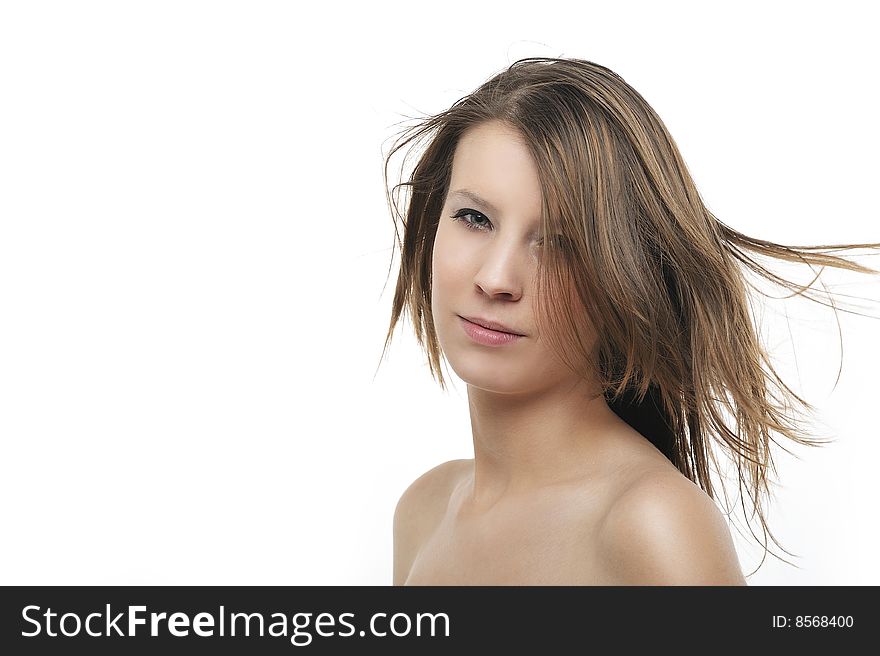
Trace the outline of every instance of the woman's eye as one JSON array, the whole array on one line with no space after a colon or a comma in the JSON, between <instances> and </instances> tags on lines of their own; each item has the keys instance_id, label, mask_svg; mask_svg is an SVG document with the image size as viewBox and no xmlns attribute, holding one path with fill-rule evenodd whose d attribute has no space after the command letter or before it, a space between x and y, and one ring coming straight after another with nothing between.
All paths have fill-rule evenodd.
<instances>
[{"instance_id":1,"label":"woman's eye","mask_svg":"<svg viewBox=\"0 0 880 656\"><path fill-rule=\"evenodd\" d=\"M468 229L483 231L491 224L483 214L474 210L465 208L460 210L455 214L451 218L462 222ZM481 223L476 223L471 220L465 219L469 216L473 217ZM485 220L485 224L481 222Z\"/></svg>"},{"instance_id":2,"label":"woman's eye","mask_svg":"<svg viewBox=\"0 0 880 656\"><path fill-rule=\"evenodd\" d=\"M485 215L475 210L465 208L460 210L450 217L454 220L462 222L464 226L471 230L480 231L487 231L492 224ZM561 234L551 236L550 247L554 249L568 250L570 243L567 237ZM543 246L543 239L539 239L537 243L539 247Z\"/></svg>"}]
</instances>

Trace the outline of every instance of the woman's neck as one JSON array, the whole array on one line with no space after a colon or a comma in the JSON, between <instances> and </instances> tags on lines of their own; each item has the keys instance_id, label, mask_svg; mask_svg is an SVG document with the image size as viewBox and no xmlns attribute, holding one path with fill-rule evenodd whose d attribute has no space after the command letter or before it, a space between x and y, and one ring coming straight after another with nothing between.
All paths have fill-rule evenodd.
<instances>
[{"instance_id":1,"label":"woman's neck","mask_svg":"<svg viewBox=\"0 0 880 656\"><path fill-rule=\"evenodd\" d=\"M474 475L467 502L475 511L488 508L504 497L588 474L591 466L597 466L608 449L610 429L623 422L609 407L602 394L581 385L550 389L538 394L524 395L500 394L468 385L468 394L474 449Z\"/></svg>"}]
</instances>

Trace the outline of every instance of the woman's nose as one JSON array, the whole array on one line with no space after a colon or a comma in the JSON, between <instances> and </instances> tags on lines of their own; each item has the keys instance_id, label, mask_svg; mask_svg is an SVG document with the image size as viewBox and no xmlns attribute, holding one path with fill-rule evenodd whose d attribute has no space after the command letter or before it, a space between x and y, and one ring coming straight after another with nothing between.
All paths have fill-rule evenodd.
<instances>
[{"instance_id":1,"label":"woman's nose","mask_svg":"<svg viewBox=\"0 0 880 656\"><path fill-rule=\"evenodd\" d=\"M475 285L490 297L507 296L511 300L517 300L522 296L525 271L523 256L517 251L515 246L496 243L487 247L480 255L484 258L480 264L474 279Z\"/></svg>"}]
</instances>

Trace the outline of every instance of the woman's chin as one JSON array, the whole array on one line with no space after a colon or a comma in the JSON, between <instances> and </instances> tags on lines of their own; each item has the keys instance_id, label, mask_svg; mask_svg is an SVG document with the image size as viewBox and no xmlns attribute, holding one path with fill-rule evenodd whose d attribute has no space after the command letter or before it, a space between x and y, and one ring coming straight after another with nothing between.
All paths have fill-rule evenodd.
<instances>
[{"instance_id":1,"label":"woman's chin","mask_svg":"<svg viewBox=\"0 0 880 656\"><path fill-rule=\"evenodd\" d=\"M494 393L505 394L521 393L527 391L529 384L528 372L516 372L513 367L501 367L489 365L475 366L473 362L465 366L457 366L450 361L451 368L462 381L470 386ZM532 378L531 383L535 383Z\"/></svg>"}]
</instances>

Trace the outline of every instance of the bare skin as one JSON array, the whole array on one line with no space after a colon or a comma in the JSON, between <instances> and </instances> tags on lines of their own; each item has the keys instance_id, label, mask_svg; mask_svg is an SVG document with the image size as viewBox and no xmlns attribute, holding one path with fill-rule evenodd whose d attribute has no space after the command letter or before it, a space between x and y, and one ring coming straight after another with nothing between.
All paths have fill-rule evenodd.
<instances>
[{"instance_id":1,"label":"bare skin","mask_svg":"<svg viewBox=\"0 0 880 656\"><path fill-rule=\"evenodd\" d=\"M475 458L446 462L418 478L402 495L394 516L394 584L681 584L700 583L742 584L742 576L723 519L704 493L680 473L664 455L608 407L597 380L577 377L558 360L536 325L534 302L541 209L541 185L530 153L514 129L496 121L471 128L462 135L454 153L450 186L435 235L432 262L432 318L445 359L467 386ZM500 322L522 337L504 346L489 346L473 340L464 329L462 315ZM581 336L586 345L595 343L596 331Z\"/></svg>"},{"instance_id":2,"label":"bare skin","mask_svg":"<svg viewBox=\"0 0 880 656\"><path fill-rule=\"evenodd\" d=\"M414 498L418 514L431 516L419 535L411 536L418 543L412 551L411 563L402 565L396 585L618 585L627 583L607 568L600 538L603 521L616 500L639 482L661 477L680 485L692 486L663 455L622 421L615 434L617 459L584 467L578 476L500 500L490 509L474 511L471 503L474 487L474 460L454 460L435 468L432 498Z\"/></svg>"}]
</instances>

